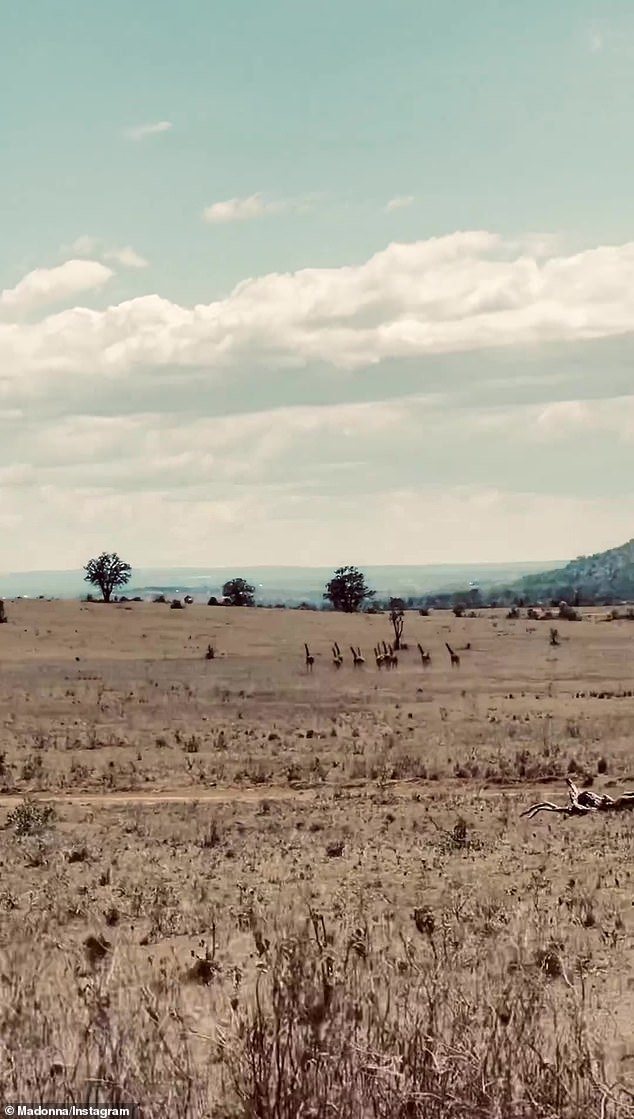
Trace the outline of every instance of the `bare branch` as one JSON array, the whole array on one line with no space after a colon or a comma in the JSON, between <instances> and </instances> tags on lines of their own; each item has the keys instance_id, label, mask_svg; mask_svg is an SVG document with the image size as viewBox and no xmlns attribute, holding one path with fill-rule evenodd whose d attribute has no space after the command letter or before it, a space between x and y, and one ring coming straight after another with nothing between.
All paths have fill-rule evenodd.
<instances>
[{"instance_id":1,"label":"bare branch","mask_svg":"<svg viewBox=\"0 0 634 1119\"><path fill-rule=\"evenodd\" d=\"M551 802L539 802L525 810L519 815L532 819L538 812L547 811L562 814L567 817L586 815L595 812L616 812L634 809L634 792L627 792L615 799L607 794L600 794L588 789L579 790L569 776L567 780L569 805L556 805Z\"/></svg>"}]
</instances>

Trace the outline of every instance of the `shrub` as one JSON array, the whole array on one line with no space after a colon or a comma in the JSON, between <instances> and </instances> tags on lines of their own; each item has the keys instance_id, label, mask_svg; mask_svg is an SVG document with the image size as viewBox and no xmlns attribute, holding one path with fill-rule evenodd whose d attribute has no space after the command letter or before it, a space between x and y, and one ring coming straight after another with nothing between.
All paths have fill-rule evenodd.
<instances>
[{"instance_id":1,"label":"shrub","mask_svg":"<svg viewBox=\"0 0 634 1119\"><path fill-rule=\"evenodd\" d=\"M26 798L23 802L10 812L7 818L7 825L13 829L17 837L36 836L40 835L54 823L56 814L53 806L36 802Z\"/></svg>"}]
</instances>

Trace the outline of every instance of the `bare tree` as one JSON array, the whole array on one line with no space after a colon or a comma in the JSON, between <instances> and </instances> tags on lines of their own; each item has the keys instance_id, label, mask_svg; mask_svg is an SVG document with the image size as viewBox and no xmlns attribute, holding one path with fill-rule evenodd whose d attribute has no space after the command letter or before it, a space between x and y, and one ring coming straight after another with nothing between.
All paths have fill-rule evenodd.
<instances>
[{"instance_id":1,"label":"bare tree","mask_svg":"<svg viewBox=\"0 0 634 1119\"><path fill-rule=\"evenodd\" d=\"M394 639L393 648L397 651L402 648L401 642L404 624L405 602L399 598L389 598L390 619L394 630Z\"/></svg>"}]
</instances>

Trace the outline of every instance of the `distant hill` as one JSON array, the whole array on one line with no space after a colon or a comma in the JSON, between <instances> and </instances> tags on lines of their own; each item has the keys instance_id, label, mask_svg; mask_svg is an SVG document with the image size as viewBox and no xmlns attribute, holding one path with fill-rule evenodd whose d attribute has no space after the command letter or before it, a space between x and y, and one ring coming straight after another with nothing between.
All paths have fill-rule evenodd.
<instances>
[{"instance_id":1,"label":"distant hill","mask_svg":"<svg viewBox=\"0 0 634 1119\"><path fill-rule=\"evenodd\" d=\"M634 596L634 538L623 545L588 556L580 556L565 565L554 570L547 570L537 574L529 574L521 578L515 589L533 600L564 599L570 602L578 595L581 601L606 600L631 600Z\"/></svg>"},{"instance_id":2,"label":"distant hill","mask_svg":"<svg viewBox=\"0 0 634 1119\"><path fill-rule=\"evenodd\" d=\"M126 596L139 595L150 598L155 592L174 596L190 594L200 602L212 595L219 596L224 582L235 576L244 577L256 587L256 600L265 604L284 603L291 605L303 602L321 604L324 586L333 573L334 567L278 567L264 566L242 567L237 566L219 568L133 568L132 580L125 590ZM376 590L379 599L391 595L416 598L428 594L463 590L473 583L483 588L498 584L509 584L528 574L542 571L545 566L554 567L558 561L547 564L529 561L506 564L404 565L385 566L360 565L370 587ZM33 571L0 575L0 597L37 596L64 598L80 598L91 588L83 581L83 571Z\"/></svg>"}]
</instances>

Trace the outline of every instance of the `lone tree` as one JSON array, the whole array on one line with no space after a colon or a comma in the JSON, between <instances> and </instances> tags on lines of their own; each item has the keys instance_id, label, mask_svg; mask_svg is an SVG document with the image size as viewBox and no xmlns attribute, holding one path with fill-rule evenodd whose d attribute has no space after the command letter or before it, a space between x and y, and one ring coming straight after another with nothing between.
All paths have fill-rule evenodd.
<instances>
[{"instance_id":1,"label":"lone tree","mask_svg":"<svg viewBox=\"0 0 634 1119\"><path fill-rule=\"evenodd\" d=\"M242 578L234 578L224 583L222 590L223 596L227 603L232 606L236 606L253 607L255 603L255 587Z\"/></svg>"},{"instance_id":2,"label":"lone tree","mask_svg":"<svg viewBox=\"0 0 634 1119\"><path fill-rule=\"evenodd\" d=\"M85 566L85 581L100 589L104 602L109 603L114 590L127 584L131 576L131 566L125 562L115 553L104 553L98 557L90 560Z\"/></svg>"},{"instance_id":3,"label":"lone tree","mask_svg":"<svg viewBox=\"0 0 634 1119\"><path fill-rule=\"evenodd\" d=\"M404 624L404 620L405 602L400 598L389 598L390 619L394 630L394 641L393 648L396 650L402 649L401 642Z\"/></svg>"},{"instance_id":4,"label":"lone tree","mask_svg":"<svg viewBox=\"0 0 634 1119\"><path fill-rule=\"evenodd\" d=\"M323 597L330 602L335 611L350 613L358 612L365 600L373 598L376 592L367 587L363 573L353 566L345 566L337 569L332 578L327 584Z\"/></svg>"}]
</instances>

